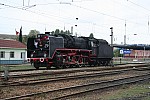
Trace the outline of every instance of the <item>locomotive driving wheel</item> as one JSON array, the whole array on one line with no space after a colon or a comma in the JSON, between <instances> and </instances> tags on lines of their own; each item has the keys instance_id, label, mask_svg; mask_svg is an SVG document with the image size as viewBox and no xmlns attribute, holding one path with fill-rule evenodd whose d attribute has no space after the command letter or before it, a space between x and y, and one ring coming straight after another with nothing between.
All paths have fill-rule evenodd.
<instances>
[{"instance_id":1,"label":"locomotive driving wheel","mask_svg":"<svg viewBox=\"0 0 150 100\"><path fill-rule=\"evenodd\" d=\"M82 66L82 64L78 64L78 67L81 68Z\"/></svg>"},{"instance_id":2,"label":"locomotive driving wheel","mask_svg":"<svg viewBox=\"0 0 150 100\"><path fill-rule=\"evenodd\" d=\"M70 66L68 63L66 66L65 64L65 68L69 68Z\"/></svg>"},{"instance_id":3,"label":"locomotive driving wheel","mask_svg":"<svg viewBox=\"0 0 150 100\"><path fill-rule=\"evenodd\" d=\"M55 58L55 64L56 68L62 69L64 67L63 62L63 57L60 55L56 55Z\"/></svg>"},{"instance_id":4,"label":"locomotive driving wheel","mask_svg":"<svg viewBox=\"0 0 150 100\"><path fill-rule=\"evenodd\" d=\"M57 65L57 68L61 69L64 68L63 65Z\"/></svg>"}]
</instances>

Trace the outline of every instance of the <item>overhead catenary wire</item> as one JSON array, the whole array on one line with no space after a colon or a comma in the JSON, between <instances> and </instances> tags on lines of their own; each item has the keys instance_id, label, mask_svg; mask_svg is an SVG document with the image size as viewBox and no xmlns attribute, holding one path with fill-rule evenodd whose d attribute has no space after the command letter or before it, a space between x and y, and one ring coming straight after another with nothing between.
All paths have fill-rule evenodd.
<instances>
[{"instance_id":1,"label":"overhead catenary wire","mask_svg":"<svg viewBox=\"0 0 150 100\"><path fill-rule=\"evenodd\" d=\"M70 3L64 3L66 2L62 3L64 2L61 2L57 3L51 3L39 4L35 4L30 6L22 7L13 6L1 3L0 4L1 5L9 7L23 10L27 10L28 11L36 14L36 12L30 10L30 11L26 9L32 8L30 7L34 7L38 5L43 5L56 4L68 4L72 6L79 7L77 8L83 9L94 12L99 14L113 18L124 21L126 20L128 22L140 25L144 25L143 24L135 22L128 20L127 20L123 18L121 18L107 14L94 10L90 9L80 6ZM39 13L38 11L39 16L40 15L44 12L40 13L42 12ZM68 19L67 17L66 19ZM45 16L45 15L44 14L44 16ZM60 17L60 16L59 15L59 17ZM62 17L61 16L61 18L62 18Z\"/></svg>"},{"instance_id":2,"label":"overhead catenary wire","mask_svg":"<svg viewBox=\"0 0 150 100\"><path fill-rule=\"evenodd\" d=\"M64 2L61 2L57 3L52 3L38 4L35 5L43 5L56 4L68 4L72 6L79 7L77 8L83 9L97 13L102 15L110 17L116 19L124 21L127 21L128 23L132 23L140 25L144 25L144 24L136 22L129 20L128 20L124 18L122 18L115 16L109 14L103 13L99 11L94 10L83 7L81 5L79 6L72 3ZM85 1L86 1L87 0L85 0Z\"/></svg>"},{"instance_id":3,"label":"overhead catenary wire","mask_svg":"<svg viewBox=\"0 0 150 100\"><path fill-rule=\"evenodd\" d=\"M78 6L78 8L83 9L94 12L98 14L110 17L118 20L125 21L125 20L129 23L130 22L134 24L143 25L143 24L130 21L131 20L127 20L123 18L121 18L114 16L104 13L103 13L99 11L92 10L90 7L90 9L82 7L80 4L80 6L77 5L73 6L75 5L71 3L71 6L77 7ZM6 4L6 6L13 8L19 9L22 10L26 10L26 11L34 13L40 15L44 17L51 18L50 16L52 15L46 13L42 11L33 10L35 11L32 10L34 9L26 9L22 7L13 6L9 5ZM109 25L100 25L96 23L95 26L106 27L104 28L109 28ZM94 23L83 19L82 19L79 20L85 23ZM65 18L64 16L64 18L61 16L56 16L54 17L58 17L62 19L75 20L73 19ZM56 18L54 19L62 22L65 23L67 23L63 21ZM36 6L40 6L40 4L35 4ZM51 3L47 3L47 5L53 4ZM55 4L60 4L58 3L57 3ZM69 24L71 24L70 22Z\"/></svg>"},{"instance_id":4,"label":"overhead catenary wire","mask_svg":"<svg viewBox=\"0 0 150 100\"><path fill-rule=\"evenodd\" d=\"M14 7L9 5L5 5L13 8L15 8L27 11L40 15L45 16L43 17L48 17L49 19L49 15L48 15L43 12L41 14L41 10L40 12L27 10L28 9L23 9L20 7ZM107 26L95 24L95 26L101 26L99 27L109 28L109 26ZM87 22L86 20L84 20L86 23L87 23ZM38 22L37 22L38 24L40 23ZM88 23L90 23L92 22L88 22ZM60 19L59 21L61 21ZM59 16L58 15L58 17L59 17ZM62 17L61 16L61 18L62 18ZM68 19L68 18L67 17L67 19ZM58 19L57 18L57 20L58 20ZM34 21L34 23L35 23L35 22ZM42 22L42 24L43 24L43 23ZM71 24L71 23L70 22L70 24ZM82 28L82 30L83 30L83 29ZM83 20L82 20L82 21L83 21Z\"/></svg>"},{"instance_id":5,"label":"overhead catenary wire","mask_svg":"<svg viewBox=\"0 0 150 100\"><path fill-rule=\"evenodd\" d=\"M115 18L116 19L118 19L124 21L128 21L129 24L129 22L132 23L137 24L142 26L146 24L144 24L131 21L121 18L115 17L116 16L107 15L107 14L96 11L89 9L84 8L84 9L89 10L93 12L99 13L103 15L104 15ZM85 23L91 23L93 22L88 22L85 20L81 19L80 21L85 21ZM94 25L104 27L106 28L105 26L96 24ZM76 7L82 8L84 7L78 6ZM109 26L107 26L108 29ZM73 5L72 3L71 5ZM123 29L122 28L122 30L123 30Z\"/></svg>"},{"instance_id":6,"label":"overhead catenary wire","mask_svg":"<svg viewBox=\"0 0 150 100\"><path fill-rule=\"evenodd\" d=\"M126 0L131 3L132 3L132 4L137 6L145 10L150 12L150 10L146 8L145 7L135 3L130 0Z\"/></svg>"},{"instance_id":7,"label":"overhead catenary wire","mask_svg":"<svg viewBox=\"0 0 150 100\"><path fill-rule=\"evenodd\" d=\"M0 5L8 6L9 7L18 9L23 10L36 14L46 17L51 18L53 18L49 16L51 16L58 17L64 19L73 20L75 19L61 17L60 16L52 15L47 14L41 11L36 10L34 11L29 10L25 7L21 7L13 6L5 4L0 3ZM5 18L9 19L7 18L11 19L23 21L31 22L33 21L23 20L15 18L13 18L5 17ZM82 21L87 23L91 23L92 22L87 22L86 20L82 20ZM106 26L95 24L97 26L105 27ZM58 21L64 22L55 18L52 19L54 19ZM35 23L39 24L39 22L32 22ZM4 18L4 16L0 16L1 17L3 17ZM72 23L67 23L70 24ZM36 6L36 5L35 4L35 6ZM42 24L43 24L43 23L42 22Z\"/></svg>"},{"instance_id":8,"label":"overhead catenary wire","mask_svg":"<svg viewBox=\"0 0 150 100\"><path fill-rule=\"evenodd\" d=\"M129 0L126 0L129 2L134 5L139 7L147 11L149 11L147 12L150 13L150 9L148 9L145 7L133 2ZM148 19L147 24L148 22L147 26L148 24L148 35L149 33L149 14L148 14Z\"/></svg>"},{"instance_id":9,"label":"overhead catenary wire","mask_svg":"<svg viewBox=\"0 0 150 100\"><path fill-rule=\"evenodd\" d=\"M63 4L68 4L72 6L77 7L81 9L87 10L93 12L100 14L104 16L106 16L119 20L123 21L127 21L128 23L132 23L137 24L143 26L144 24L136 22L129 20L128 20L124 18L122 18L108 14L100 12L100 11L93 10L88 8L82 7L81 5L79 6L72 3L64 2L61 2L57 3L51 3L39 4L36 5L43 5L56 4L60 4L58 3Z\"/></svg>"}]
</instances>

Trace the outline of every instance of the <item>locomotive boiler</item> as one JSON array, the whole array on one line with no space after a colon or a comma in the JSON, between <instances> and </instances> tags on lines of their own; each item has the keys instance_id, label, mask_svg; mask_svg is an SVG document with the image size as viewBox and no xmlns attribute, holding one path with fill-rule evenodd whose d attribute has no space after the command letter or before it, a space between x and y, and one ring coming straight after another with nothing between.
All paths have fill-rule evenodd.
<instances>
[{"instance_id":1,"label":"locomotive boiler","mask_svg":"<svg viewBox=\"0 0 150 100\"><path fill-rule=\"evenodd\" d=\"M53 66L59 68L79 67L86 66L108 65L111 65L111 63L113 56L113 49L108 43L106 40L93 38L87 37L80 37L72 36L64 34L59 34L51 35L48 33L44 33L46 34L38 34L36 38L28 38L27 47L27 52L28 62L29 60L33 64L36 69L39 69L39 67L45 67L50 68Z\"/></svg>"}]
</instances>

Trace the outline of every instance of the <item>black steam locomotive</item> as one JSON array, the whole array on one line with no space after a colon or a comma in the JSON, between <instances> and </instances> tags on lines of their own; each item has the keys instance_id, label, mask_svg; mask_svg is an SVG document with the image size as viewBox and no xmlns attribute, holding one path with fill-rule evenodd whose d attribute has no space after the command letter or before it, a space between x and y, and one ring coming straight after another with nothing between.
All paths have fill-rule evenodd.
<instances>
[{"instance_id":1,"label":"black steam locomotive","mask_svg":"<svg viewBox=\"0 0 150 100\"><path fill-rule=\"evenodd\" d=\"M44 33L46 34L38 34L36 38L28 38L27 47L27 52L28 62L29 60L33 64L36 69L39 69L39 67L45 67L50 68L53 66L59 68L79 67L86 66L108 65L111 65L112 60L113 56L113 48L109 45L107 41L102 39L98 39L87 37L79 37L62 34L51 35L48 33Z\"/></svg>"}]
</instances>

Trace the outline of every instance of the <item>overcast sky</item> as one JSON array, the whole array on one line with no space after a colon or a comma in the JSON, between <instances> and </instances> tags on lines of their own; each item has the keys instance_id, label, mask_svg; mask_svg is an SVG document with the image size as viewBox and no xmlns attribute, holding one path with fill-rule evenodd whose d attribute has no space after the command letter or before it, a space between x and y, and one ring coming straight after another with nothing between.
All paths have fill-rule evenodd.
<instances>
[{"instance_id":1,"label":"overcast sky","mask_svg":"<svg viewBox=\"0 0 150 100\"><path fill-rule=\"evenodd\" d=\"M114 39L114 43L120 44L124 42L124 36L126 33L126 44L149 44L150 38L149 24L148 24L150 17L150 0L0 0L0 34L15 34L15 28L18 32L21 26L22 26L23 35L28 35L29 31L35 29L43 33L46 31L54 31L55 29L66 30L71 30L72 25L75 32L80 36L89 36L90 33L93 33L95 38L104 39L110 43L111 39L110 36L111 32L110 27L113 27Z\"/></svg>"}]
</instances>

